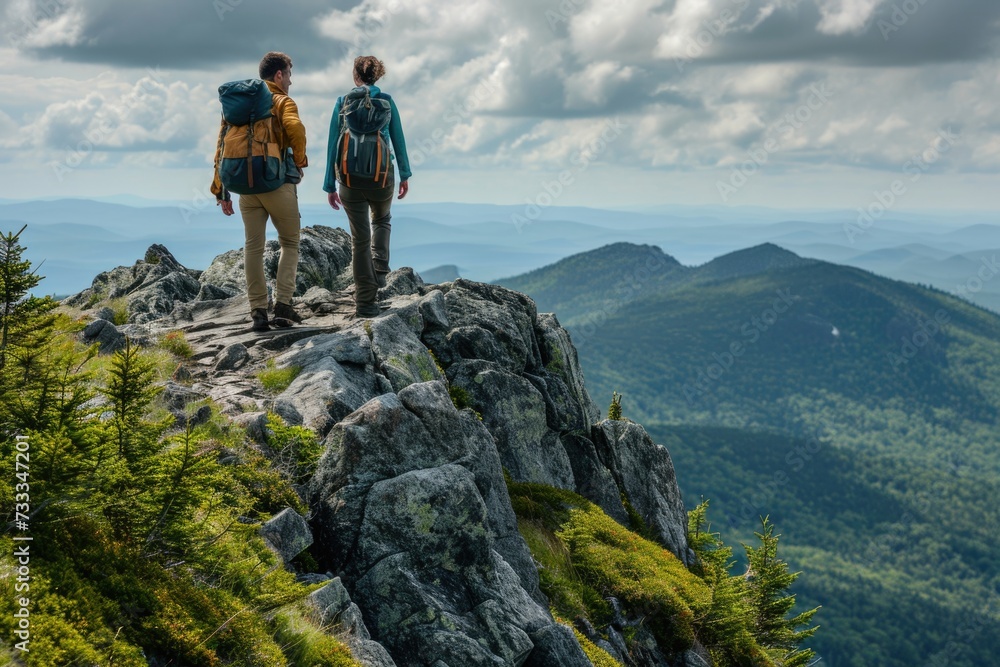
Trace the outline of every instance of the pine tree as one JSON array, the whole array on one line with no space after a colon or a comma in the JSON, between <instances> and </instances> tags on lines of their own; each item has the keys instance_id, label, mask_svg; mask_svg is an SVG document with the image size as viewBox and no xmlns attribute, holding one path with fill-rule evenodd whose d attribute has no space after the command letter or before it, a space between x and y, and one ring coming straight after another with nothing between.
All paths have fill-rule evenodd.
<instances>
[{"instance_id":1,"label":"pine tree","mask_svg":"<svg viewBox=\"0 0 1000 667\"><path fill-rule=\"evenodd\" d=\"M155 455L161 445L160 438L173 420L152 421L145 417L151 402L161 389L154 385L155 371L153 363L127 337L125 346L114 354L107 384L102 392L110 402L112 417L108 422L112 451L102 465L99 482L99 497L103 512L117 537L130 542L147 522L149 514L153 511L142 499L151 484L156 463Z\"/></svg>"},{"instance_id":2,"label":"pine tree","mask_svg":"<svg viewBox=\"0 0 1000 667\"><path fill-rule=\"evenodd\" d=\"M17 234L9 232L0 236L0 371L5 367L10 346L16 343L27 332L35 331L40 323L38 318L42 318L56 307L57 303L48 297L41 298L29 296L29 292L39 284L42 278L32 271L30 261L22 259L24 248L20 243L20 236L26 228L26 224Z\"/></svg>"},{"instance_id":3,"label":"pine tree","mask_svg":"<svg viewBox=\"0 0 1000 667\"><path fill-rule=\"evenodd\" d=\"M609 407L608 415L608 419L619 421L623 419L621 405L622 396L616 392L613 392L613 396L612 401Z\"/></svg>"},{"instance_id":4,"label":"pine tree","mask_svg":"<svg viewBox=\"0 0 1000 667\"><path fill-rule=\"evenodd\" d=\"M784 667L798 667L809 664L816 654L810 649L798 650L800 643L814 634L819 626L801 630L796 629L810 623L819 607L798 614L790 618L785 618L795 605L795 596L786 592L801 573L789 573L787 563L777 557L779 535L774 535L774 526L767 517L763 517L761 532L754 532L761 545L755 548L744 545L748 561L746 577L752 622L752 633L761 645L772 650L776 663Z\"/></svg>"},{"instance_id":5,"label":"pine tree","mask_svg":"<svg viewBox=\"0 0 1000 667\"><path fill-rule=\"evenodd\" d=\"M714 647L711 652L713 664L722 667L733 665L748 666L773 664L763 652L750 631L751 619L746 580L741 576L731 576L730 571L734 564L733 549L723 543L720 534L712 532L707 517L709 501L704 500L688 513L688 544L697 556L697 563L693 569L708 585L712 592L712 605L703 622L701 639Z\"/></svg>"},{"instance_id":6,"label":"pine tree","mask_svg":"<svg viewBox=\"0 0 1000 667\"><path fill-rule=\"evenodd\" d=\"M138 467L158 445L158 440L166 425L147 422L144 418L149 404L162 389L154 385L155 373L154 365L130 339L126 338L125 345L114 354L107 387L102 391L111 403L113 416L110 422L117 445L117 453L133 468Z\"/></svg>"}]
</instances>

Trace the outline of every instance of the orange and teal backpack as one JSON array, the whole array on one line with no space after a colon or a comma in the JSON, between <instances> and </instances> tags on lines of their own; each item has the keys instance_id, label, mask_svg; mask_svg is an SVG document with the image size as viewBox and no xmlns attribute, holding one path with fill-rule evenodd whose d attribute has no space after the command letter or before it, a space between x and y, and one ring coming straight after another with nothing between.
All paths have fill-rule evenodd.
<instances>
[{"instance_id":1,"label":"orange and teal backpack","mask_svg":"<svg viewBox=\"0 0 1000 667\"><path fill-rule=\"evenodd\" d=\"M337 170L340 175L340 180L350 187L354 178L356 187L360 178L367 186L371 182L385 186L391 166L389 145L382 133L391 121L391 105L388 100L372 97L368 87L362 86L354 89L342 99L340 113L341 134L337 144Z\"/></svg>"},{"instance_id":2,"label":"orange and teal backpack","mask_svg":"<svg viewBox=\"0 0 1000 667\"><path fill-rule=\"evenodd\" d=\"M275 190L286 182L286 165L278 142L279 132L273 124L279 121L272 115L273 95L265 82L258 78L226 83L219 87L219 98L222 105L223 122L219 139L219 159L216 166L221 183L228 191L240 194L260 194Z\"/></svg>"}]
</instances>

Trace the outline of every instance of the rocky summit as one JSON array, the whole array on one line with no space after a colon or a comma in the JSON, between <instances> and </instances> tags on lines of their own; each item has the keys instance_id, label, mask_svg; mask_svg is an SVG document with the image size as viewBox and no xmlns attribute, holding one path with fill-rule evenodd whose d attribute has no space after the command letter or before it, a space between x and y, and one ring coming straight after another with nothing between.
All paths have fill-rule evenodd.
<instances>
[{"instance_id":1,"label":"rocky summit","mask_svg":"<svg viewBox=\"0 0 1000 667\"><path fill-rule=\"evenodd\" d=\"M310 509L308 517L287 509L262 526L261 533L286 562L308 547L320 571L300 575L327 584L309 597L316 621L347 640L356 658L367 665L583 667L591 665L573 628L554 619L540 585L539 567L519 529L506 482L534 482L579 493L625 527L639 517L652 537L688 566L694 562L686 541L686 516L668 452L634 422L603 420L585 385L575 348L554 315L537 313L532 299L509 289L463 279L428 286L409 268L393 270L380 294L382 315L354 320L348 234L337 228L304 228L295 308L304 318L303 325L261 333L251 331L243 285L242 250L222 254L204 272L186 269L163 246L152 246L142 261L98 275L92 287L64 302L87 311L93 320L83 335L110 351L127 337L150 341L179 329L195 352L166 385L165 400L181 417L186 405L209 397L255 441L262 441L269 412L314 431L325 448L313 476L297 488ZM264 389L255 375L265 367L298 370L292 381L277 394ZM705 664L694 649L675 657L627 664ZM271 241L264 263L273 281L278 249Z\"/></svg>"}]
</instances>

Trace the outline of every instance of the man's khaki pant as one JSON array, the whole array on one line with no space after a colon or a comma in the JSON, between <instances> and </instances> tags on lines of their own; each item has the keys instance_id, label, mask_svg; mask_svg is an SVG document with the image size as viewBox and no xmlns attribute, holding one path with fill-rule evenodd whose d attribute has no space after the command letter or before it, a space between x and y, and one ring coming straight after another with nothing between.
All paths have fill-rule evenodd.
<instances>
[{"instance_id":1,"label":"man's khaki pant","mask_svg":"<svg viewBox=\"0 0 1000 667\"><path fill-rule=\"evenodd\" d=\"M250 310L269 307L263 257L265 247L266 225L269 216L277 232L281 249L277 271L275 301L290 304L296 285L296 274L298 259L301 221L295 184L287 183L273 191L261 194L239 196L239 205L245 228L245 270Z\"/></svg>"},{"instance_id":2,"label":"man's khaki pant","mask_svg":"<svg viewBox=\"0 0 1000 667\"><path fill-rule=\"evenodd\" d=\"M376 272L385 273L389 272L389 248L391 225L390 209L395 191L394 182L385 187L374 189L352 188L340 183L340 197L349 221L352 239L352 268L356 291L355 296L356 308L364 309L376 305L378 287Z\"/></svg>"}]
</instances>

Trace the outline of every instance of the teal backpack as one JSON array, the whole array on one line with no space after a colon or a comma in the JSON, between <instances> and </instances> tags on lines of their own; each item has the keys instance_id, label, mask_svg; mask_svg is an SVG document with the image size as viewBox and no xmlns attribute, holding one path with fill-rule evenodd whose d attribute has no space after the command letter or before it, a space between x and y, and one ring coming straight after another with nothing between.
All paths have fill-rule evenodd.
<instances>
[{"instance_id":1,"label":"teal backpack","mask_svg":"<svg viewBox=\"0 0 1000 667\"><path fill-rule=\"evenodd\" d=\"M221 183L228 191L238 194L260 194L275 190L286 182L286 163L278 143L278 134L273 124L277 119L272 115L273 95L265 82L258 78L226 83L219 87L219 98L222 105L223 124L219 140L219 157L216 167Z\"/></svg>"},{"instance_id":2,"label":"teal backpack","mask_svg":"<svg viewBox=\"0 0 1000 667\"><path fill-rule=\"evenodd\" d=\"M389 146L382 133L391 121L391 105L388 100L371 97L369 87L362 86L353 89L341 100L340 119L341 133L337 145L337 169L343 182L350 188L352 178L361 179L367 184L372 181L385 186L391 165Z\"/></svg>"}]
</instances>

